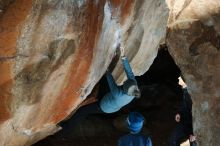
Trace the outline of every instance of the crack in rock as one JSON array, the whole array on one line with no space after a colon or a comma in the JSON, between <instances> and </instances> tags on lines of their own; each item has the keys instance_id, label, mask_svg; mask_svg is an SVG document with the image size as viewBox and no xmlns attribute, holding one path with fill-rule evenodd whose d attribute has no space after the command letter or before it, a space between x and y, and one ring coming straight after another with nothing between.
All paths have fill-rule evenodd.
<instances>
[{"instance_id":1,"label":"crack in rock","mask_svg":"<svg viewBox=\"0 0 220 146\"><path fill-rule=\"evenodd\" d=\"M0 56L0 61L7 61L12 60L17 58L15 57L29 57L29 56L21 54L16 54L18 55L10 56Z\"/></svg>"}]
</instances>

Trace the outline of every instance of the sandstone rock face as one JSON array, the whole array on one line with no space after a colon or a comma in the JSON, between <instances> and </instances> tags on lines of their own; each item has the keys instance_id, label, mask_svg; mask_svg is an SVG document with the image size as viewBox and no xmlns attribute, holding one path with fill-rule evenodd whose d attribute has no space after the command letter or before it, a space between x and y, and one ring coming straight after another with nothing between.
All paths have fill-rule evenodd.
<instances>
[{"instance_id":1,"label":"sandstone rock face","mask_svg":"<svg viewBox=\"0 0 220 146\"><path fill-rule=\"evenodd\" d=\"M170 11L168 23L168 27L167 42L171 53L182 72L187 84L193 99L194 130L197 136L198 141L200 146L214 146L219 145L220 141L219 139L220 135L219 131L220 127L219 123L220 119L220 82L219 78L220 72L220 7L220 1L212 0L207 1L203 0L198 1L194 0L167 0Z\"/></svg>"},{"instance_id":2,"label":"sandstone rock face","mask_svg":"<svg viewBox=\"0 0 220 146\"><path fill-rule=\"evenodd\" d=\"M168 16L168 10L164 0L150 0L146 1L142 0L80 0L32 0L15 0L10 3L5 1L0 1L1 6L5 7L0 19L0 96L1 100L0 105L0 145L9 146L18 146L29 145L59 130L56 124L67 117L88 95L94 86L105 72L113 57L118 43L122 43L136 75L140 75L144 73L152 63L157 53L158 45L165 40L166 24ZM124 78L123 69L119 60L113 73L120 83Z\"/></svg>"},{"instance_id":3,"label":"sandstone rock face","mask_svg":"<svg viewBox=\"0 0 220 146\"><path fill-rule=\"evenodd\" d=\"M3 12L6 8L13 0L0 0L0 14L3 13Z\"/></svg>"}]
</instances>

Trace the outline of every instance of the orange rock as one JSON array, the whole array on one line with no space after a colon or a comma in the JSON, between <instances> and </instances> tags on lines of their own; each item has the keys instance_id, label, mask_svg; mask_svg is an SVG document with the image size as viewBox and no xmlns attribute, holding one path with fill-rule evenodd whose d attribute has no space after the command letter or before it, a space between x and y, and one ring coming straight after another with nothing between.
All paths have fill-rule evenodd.
<instances>
[{"instance_id":1,"label":"orange rock","mask_svg":"<svg viewBox=\"0 0 220 146\"><path fill-rule=\"evenodd\" d=\"M148 69L156 55L159 44L164 40L165 36L168 13L165 2L152 0L146 1L134 1L130 0L120 1L113 0L109 1L102 0L90 1L43 1L15 0L4 10L0 20L0 95L1 99L0 122L0 145L11 146L19 145L17 146L29 145L55 132L59 129L56 124L70 115L84 100L89 95L93 88L106 71L113 57L117 46L120 42L125 46L125 50L136 75L141 75ZM113 74L120 84L124 79L123 69L119 60Z\"/></svg>"}]
</instances>

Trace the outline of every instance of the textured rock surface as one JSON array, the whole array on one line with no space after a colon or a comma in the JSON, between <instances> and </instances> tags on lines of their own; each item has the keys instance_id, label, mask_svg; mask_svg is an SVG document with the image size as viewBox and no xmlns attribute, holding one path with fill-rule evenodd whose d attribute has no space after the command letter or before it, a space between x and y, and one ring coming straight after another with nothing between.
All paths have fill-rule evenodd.
<instances>
[{"instance_id":1,"label":"textured rock surface","mask_svg":"<svg viewBox=\"0 0 220 146\"><path fill-rule=\"evenodd\" d=\"M220 72L220 11L220 1L212 0L207 1L203 0L198 1L194 0L167 0L170 10L168 25L167 42L170 48L170 51L176 62L180 67L194 101L193 109L194 119L194 130L198 137L199 145L204 146L212 146L219 145L220 141L219 139L220 135L219 131L220 127L219 123L220 119L220 82L219 78Z\"/></svg>"},{"instance_id":2,"label":"textured rock surface","mask_svg":"<svg viewBox=\"0 0 220 146\"><path fill-rule=\"evenodd\" d=\"M13 0L0 0L0 14L3 13L3 12L6 8Z\"/></svg>"},{"instance_id":3,"label":"textured rock surface","mask_svg":"<svg viewBox=\"0 0 220 146\"><path fill-rule=\"evenodd\" d=\"M164 41L168 11L164 0L150 0L146 1L142 0L93 0L67 0L63 1L57 0L16 0L11 3L4 1L5 3L0 2L4 9L0 19L0 93L1 100L0 105L0 145L11 146L18 146L29 145L46 136L53 133L57 130L56 123L66 118L86 97L104 73L111 61L118 42L122 42L125 46L126 53L137 75L143 74L148 69L156 55L159 43ZM114 71L114 76L121 82L124 76L122 73L121 65L119 62Z\"/></svg>"},{"instance_id":4,"label":"textured rock surface","mask_svg":"<svg viewBox=\"0 0 220 146\"><path fill-rule=\"evenodd\" d=\"M220 2L216 0L166 0L167 6L164 0L65 0L0 0L0 118L0 145L11 146L19 146L28 145L58 130L55 124L66 118L84 100L101 77L112 60L116 47L119 42L125 45L126 54L130 61L136 75L141 75L148 69L157 53L158 45L165 40L166 25L168 27L166 40L171 53L182 72L194 101L194 126L200 146L215 146L219 144L220 130L219 124L220 118L220 81L218 77L220 73L220 22ZM124 78L121 63L116 61L116 66L113 73L119 84ZM167 5L170 10L168 20L168 12Z\"/></svg>"}]
</instances>

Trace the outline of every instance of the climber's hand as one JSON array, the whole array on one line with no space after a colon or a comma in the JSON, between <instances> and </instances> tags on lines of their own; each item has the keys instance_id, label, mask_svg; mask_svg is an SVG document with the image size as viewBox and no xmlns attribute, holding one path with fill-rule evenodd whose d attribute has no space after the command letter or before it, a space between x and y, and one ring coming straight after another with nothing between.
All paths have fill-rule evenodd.
<instances>
[{"instance_id":1,"label":"climber's hand","mask_svg":"<svg viewBox=\"0 0 220 146\"><path fill-rule=\"evenodd\" d=\"M121 57L125 57L125 53L124 48L125 47L121 46L120 45Z\"/></svg>"},{"instance_id":2,"label":"climber's hand","mask_svg":"<svg viewBox=\"0 0 220 146\"><path fill-rule=\"evenodd\" d=\"M196 140L196 136L192 135L190 135L189 140L191 142L197 141Z\"/></svg>"}]
</instances>

